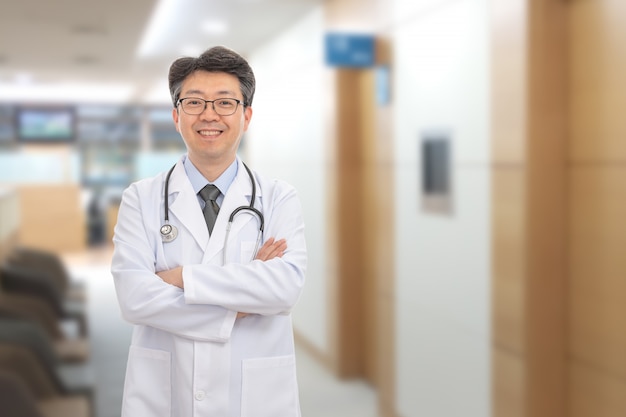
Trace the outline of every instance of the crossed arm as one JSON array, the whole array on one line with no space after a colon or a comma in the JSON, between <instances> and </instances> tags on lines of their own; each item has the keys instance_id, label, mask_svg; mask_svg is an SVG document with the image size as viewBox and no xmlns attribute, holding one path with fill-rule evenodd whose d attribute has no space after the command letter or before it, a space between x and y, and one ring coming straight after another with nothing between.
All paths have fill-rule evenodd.
<instances>
[{"instance_id":1,"label":"crossed arm","mask_svg":"<svg viewBox=\"0 0 626 417\"><path fill-rule=\"evenodd\" d=\"M269 238L259 250L255 258L255 260L267 261L277 257L282 257L287 247L286 240L284 239L275 240L274 238ZM182 289L184 289L184 284L182 271L184 267L180 266L169 270L161 271L156 273L164 282ZM239 312L237 318L246 317L246 313Z\"/></svg>"}]
</instances>

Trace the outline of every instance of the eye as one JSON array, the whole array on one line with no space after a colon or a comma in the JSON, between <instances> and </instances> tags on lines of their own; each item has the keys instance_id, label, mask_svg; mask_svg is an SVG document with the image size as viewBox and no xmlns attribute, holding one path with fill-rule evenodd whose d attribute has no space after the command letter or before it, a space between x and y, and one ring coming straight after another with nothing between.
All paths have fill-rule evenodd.
<instances>
[{"instance_id":1,"label":"eye","mask_svg":"<svg viewBox=\"0 0 626 417\"><path fill-rule=\"evenodd\" d=\"M204 102L198 99L186 99L186 104L189 106L201 106L205 103Z\"/></svg>"},{"instance_id":2,"label":"eye","mask_svg":"<svg viewBox=\"0 0 626 417\"><path fill-rule=\"evenodd\" d=\"M221 100L217 100L216 103L219 107L226 108L234 107L235 103L233 100L229 99L219 99Z\"/></svg>"}]
</instances>

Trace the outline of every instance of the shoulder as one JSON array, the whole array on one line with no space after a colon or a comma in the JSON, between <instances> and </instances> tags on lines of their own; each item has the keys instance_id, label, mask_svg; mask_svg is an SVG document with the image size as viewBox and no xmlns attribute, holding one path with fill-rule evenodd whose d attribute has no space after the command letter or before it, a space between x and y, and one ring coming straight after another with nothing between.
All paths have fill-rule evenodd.
<instances>
[{"instance_id":1,"label":"shoulder","mask_svg":"<svg viewBox=\"0 0 626 417\"><path fill-rule=\"evenodd\" d=\"M284 180L271 177L253 171L257 182L261 190L259 194L264 198L269 198L273 200L278 200L289 197L297 197L297 191L295 187L286 181Z\"/></svg>"}]
</instances>

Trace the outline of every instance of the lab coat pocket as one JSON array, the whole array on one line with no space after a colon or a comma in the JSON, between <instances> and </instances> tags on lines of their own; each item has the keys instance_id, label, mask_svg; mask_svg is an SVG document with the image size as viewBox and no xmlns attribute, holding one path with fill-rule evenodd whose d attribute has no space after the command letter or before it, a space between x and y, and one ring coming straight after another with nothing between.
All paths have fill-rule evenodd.
<instances>
[{"instance_id":1,"label":"lab coat pocket","mask_svg":"<svg viewBox=\"0 0 626 417\"><path fill-rule=\"evenodd\" d=\"M137 346L131 346L127 365L122 412L122 417L151 416L171 416L171 356L170 352L145 348Z\"/></svg>"},{"instance_id":2,"label":"lab coat pocket","mask_svg":"<svg viewBox=\"0 0 626 417\"><path fill-rule=\"evenodd\" d=\"M300 415L295 363L295 355L277 357L248 359L243 361L242 388L242 408L241 417L296 417Z\"/></svg>"},{"instance_id":3,"label":"lab coat pocket","mask_svg":"<svg viewBox=\"0 0 626 417\"><path fill-rule=\"evenodd\" d=\"M256 241L241 241L240 261L243 265L244 264L251 262L253 260L252 258L254 254L255 244L256 246Z\"/></svg>"}]
</instances>

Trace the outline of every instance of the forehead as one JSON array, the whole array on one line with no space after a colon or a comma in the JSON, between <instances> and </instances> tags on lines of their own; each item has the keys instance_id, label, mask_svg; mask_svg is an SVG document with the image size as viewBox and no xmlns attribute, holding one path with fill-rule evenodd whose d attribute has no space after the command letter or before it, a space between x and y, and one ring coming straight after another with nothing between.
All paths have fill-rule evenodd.
<instances>
[{"instance_id":1,"label":"forehead","mask_svg":"<svg viewBox=\"0 0 626 417\"><path fill-rule=\"evenodd\" d=\"M227 95L236 98L241 96L240 84L238 78L231 74L220 72L194 71L182 82L181 95L183 96L191 94L210 96L211 95Z\"/></svg>"}]
</instances>

